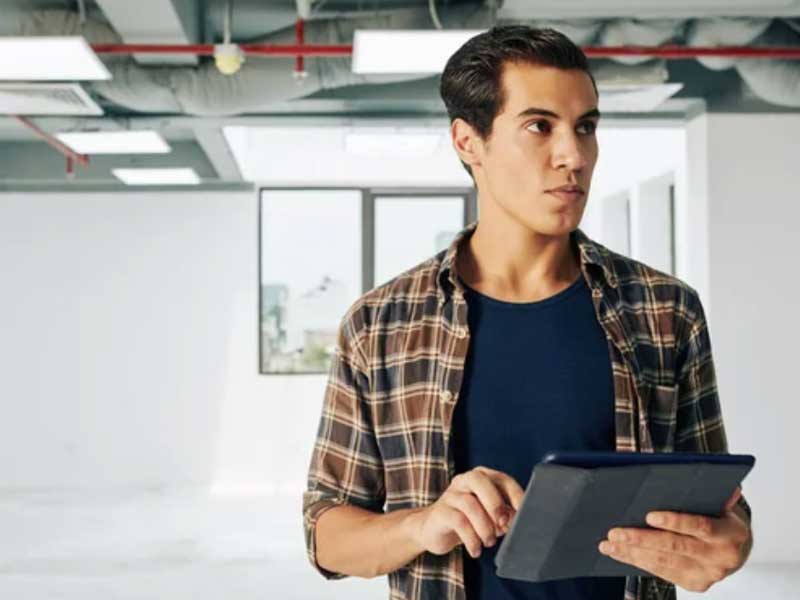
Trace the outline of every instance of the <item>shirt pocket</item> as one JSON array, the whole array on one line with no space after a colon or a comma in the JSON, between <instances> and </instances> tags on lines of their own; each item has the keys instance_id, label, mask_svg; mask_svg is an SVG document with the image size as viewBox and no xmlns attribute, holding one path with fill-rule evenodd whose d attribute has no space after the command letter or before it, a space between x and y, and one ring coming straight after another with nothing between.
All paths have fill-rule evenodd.
<instances>
[{"instance_id":1,"label":"shirt pocket","mask_svg":"<svg viewBox=\"0 0 800 600\"><path fill-rule=\"evenodd\" d=\"M645 391L647 398L647 418L654 452L673 452L676 427L678 400L678 385L661 385L645 383Z\"/></svg>"}]
</instances>

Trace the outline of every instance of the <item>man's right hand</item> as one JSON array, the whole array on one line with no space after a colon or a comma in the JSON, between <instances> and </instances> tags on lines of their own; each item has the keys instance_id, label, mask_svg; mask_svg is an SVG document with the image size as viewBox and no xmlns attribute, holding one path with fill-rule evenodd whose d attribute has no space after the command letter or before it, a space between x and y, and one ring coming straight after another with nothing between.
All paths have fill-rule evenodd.
<instances>
[{"instance_id":1,"label":"man's right hand","mask_svg":"<svg viewBox=\"0 0 800 600\"><path fill-rule=\"evenodd\" d=\"M446 554L459 544L463 544L473 558L479 556L483 546L492 547L497 538L507 533L509 525L521 504L524 492L515 479L505 473L482 466L456 476L440 498L419 512L415 528L415 540L426 551L439 555Z\"/></svg>"}]
</instances>

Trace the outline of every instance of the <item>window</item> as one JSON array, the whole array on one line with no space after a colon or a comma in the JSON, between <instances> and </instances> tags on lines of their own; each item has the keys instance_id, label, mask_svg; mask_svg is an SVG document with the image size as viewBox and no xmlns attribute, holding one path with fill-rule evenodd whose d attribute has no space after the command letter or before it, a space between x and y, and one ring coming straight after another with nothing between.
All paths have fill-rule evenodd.
<instances>
[{"instance_id":1,"label":"window","mask_svg":"<svg viewBox=\"0 0 800 600\"><path fill-rule=\"evenodd\" d=\"M296 374L327 373L335 347L340 323L346 311L362 294L444 249L464 226L476 218L476 195L471 189L452 190L335 188L301 189L266 188L261 190L259 206L260 350L260 373L265 374Z\"/></svg>"},{"instance_id":2,"label":"window","mask_svg":"<svg viewBox=\"0 0 800 600\"><path fill-rule=\"evenodd\" d=\"M451 196L433 197L429 196L384 196L375 196L375 268L374 281L379 285L448 247L456 235L464 227L465 209L463 197Z\"/></svg>"}]
</instances>

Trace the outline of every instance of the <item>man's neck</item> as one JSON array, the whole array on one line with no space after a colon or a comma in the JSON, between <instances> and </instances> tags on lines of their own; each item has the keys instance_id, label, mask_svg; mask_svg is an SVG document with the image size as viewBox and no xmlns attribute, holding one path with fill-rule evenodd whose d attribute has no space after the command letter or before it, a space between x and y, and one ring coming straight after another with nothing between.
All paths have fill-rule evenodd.
<instances>
[{"instance_id":1,"label":"man's neck","mask_svg":"<svg viewBox=\"0 0 800 600\"><path fill-rule=\"evenodd\" d=\"M523 228L494 227L489 223L479 222L473 234L463 242L457 253L456 272L468 286L494 298L511 302L535 302L554 295L576 281L581 272L579 259L570 242L569 233L559 237L542 235Z\"/></svg>"}]
</instances>

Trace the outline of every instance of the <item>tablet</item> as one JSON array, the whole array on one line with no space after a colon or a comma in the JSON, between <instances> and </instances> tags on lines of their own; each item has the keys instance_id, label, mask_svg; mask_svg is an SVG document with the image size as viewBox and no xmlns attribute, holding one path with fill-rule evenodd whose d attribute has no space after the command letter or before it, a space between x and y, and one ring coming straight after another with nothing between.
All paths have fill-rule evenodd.
<instances>
[{"instance_id":1,"label":"tablet","mask_svg":"<svg viewBox=\"0 0 800 600\"><path fill-rule=\"evenodd\" d=\"M693 464L697 463L720 464L734 464L752 467L755 461L753 455L735 454L705 454L678 452L666 453L609 452L599 451L559 451L547 452L542 458L541 463L565 465L586 468L612 466L663 464Z\"/></svg>"},{"instance_id":2,"label":"tablet","mask_svg":"<svg viewBox=\"0 0 800 600\"><path fill-rule=\"evenodd\" d=\"M719 516L726 502L754 465L753 455L731 454L594 452L551 451L534 468L520 508L495 557L497 576L534 582L577 577L653 575L648 572L600 553L597 547L613 526L651 528L645 521L646 513L661 510Z\"/></svg>"}]
</instances>

